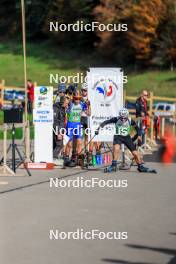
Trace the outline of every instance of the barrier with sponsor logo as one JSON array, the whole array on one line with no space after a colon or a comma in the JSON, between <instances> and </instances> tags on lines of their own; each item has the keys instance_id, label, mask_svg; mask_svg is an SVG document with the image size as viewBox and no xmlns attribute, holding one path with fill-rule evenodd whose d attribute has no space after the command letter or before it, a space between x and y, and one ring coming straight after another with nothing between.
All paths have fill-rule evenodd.
<instances>
[{"instance_id":1,"label":"barrier with sponsor logo","mask_svg":"<svg viewBox=\"0 0 176 264\"><path fill-rule=\"evenodd\" d=\"M123 105L123 71L119 68L90 68L87 73L88 89L88 94L91 105L90 127L91 135L89 136L93 137L95 131L103 121L117 116L119 110ZM107 125L104 129L104 133L100 133L99 135L95 137L94 141L105 142L113 142L113 135L114 125Z\"/></svg>"},{"instance_id":2,"label":"barrier with sponsor logo","mask_svg":"<svg viewBox=\"0 0 176 264\"><path fill-rule=\"evenodd\" d=\"M33 123L34 121L34 162L37 163L44 162L48 163L52 163L53 161L53 134L52 130L53 126L53 87L37 86L39 87L35 87L34 98Z\"/></svg>"}]
</instances>

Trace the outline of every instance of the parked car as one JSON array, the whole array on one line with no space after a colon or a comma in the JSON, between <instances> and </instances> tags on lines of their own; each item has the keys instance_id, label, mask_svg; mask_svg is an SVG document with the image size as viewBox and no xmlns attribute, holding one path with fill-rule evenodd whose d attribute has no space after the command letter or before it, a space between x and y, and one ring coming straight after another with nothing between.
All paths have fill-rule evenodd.
<instances>
[{"instance_id":1,"label":"parked car","mask_svg":"<svg viewBox=\"0 0 176 264\"><path fill-rule=\"evenodd\" d=\"M15 99L14 91L12 90L13 91L9 90L5 90L4 93L4 100L11 101Z\"/></svg>"},{"instance_id":2,"label":"parked car","mask_svg":"<svg viewBox=\"0 0 176 264\"><path fill-rule=\"evenodd\" d=\"M171 117L173 114L171 113L176 111L176 104L167 103L163 102L158 102L160 103L156 103L153 108L154 112L155 115L158 116L168 117L168 119L170 122L174 122L174 123L176 122L175 118Z\"/></svg>"},{"instance_id":3,"label":"parked car","mask_svg":"<svg viewBox=\"0 0 176 264\"><path fill-rule=\"evenodd\" d=\"M134 102L125 101L127 102L125 102L125 107L130 111L128 112L132 115L135 115L137 113L135 112L136 106Z\"/></svg>"},{"instance_id":4,"label":"parked car","mask_svg":"<svg viewBox=\"0 0 176 264\"><path fill-rule=\"evenodd\" d=\"M21 91L15 91L14 95L15 93L15 99L22 101L26 100L25 99L25 92Z\"/></svg>"},{"instance_id":5,"label":"parked car","mask_svg":"<svg viewBox=\"0 0 176 264\"><path fill-rule=\"evenodd\" d=\"M125 103L125 107L129 109L135 109L135 103L127 101Z\"/></svg>"}]
</instances>

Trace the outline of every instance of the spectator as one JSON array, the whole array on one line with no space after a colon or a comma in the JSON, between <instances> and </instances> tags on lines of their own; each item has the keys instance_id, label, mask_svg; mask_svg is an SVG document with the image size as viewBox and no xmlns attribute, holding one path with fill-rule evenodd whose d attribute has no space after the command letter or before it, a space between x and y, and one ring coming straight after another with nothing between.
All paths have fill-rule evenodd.
<instances>
[{"instance_id":1,"label":"spectator","mask_svg":"<svg viewBox=\"0 0 176 264\"><path fill-rule=\"evenodd\" d=\"M93 143L94 142L90 142L89 147L88 145L88 133L87 135L88 130L87 130L89 126L89 121L88 117L91 115L91 111L90 102L88 99L88 87L87 83L83 83L81 89L82 98L81 101L87 105L86 111L83 111L81 115L81 123L84 130L84 144L87 149L87 146L89 150L88 155L88 160L90 165L92 161Z\"/></svg>"},{"instance_id":2,"label":"spectator","mask_svg":"<svg viewBox=\"0 0 176 264\"><path fill-rule=\"evenodd\" d=\"M138 126L141 131L142 139L142 144L146 143L145 142L145 137L148 125L148 109L147 102L148 92L145 90L144 89L140 97L137 99L135 104L136 108L136 117L138 120Z\"/></svg>"},{"instance_id":3,"label":"spectator","mask_svg":"<svg viewBox=\"0 0 176 264\"><path fill-rule=\"evenodd\" d=\"M63 132L62 130L65 126L66 110L68 106L69 101L68 100L66 97L62 96L61 98L60 96L60 101L55 103L54 103L53 107L54 117L54 122L53 126L54 130L53 145L53 153L54 163L57 165L61 165L59 162L58 157L61 152L63 149Z\"/></svg>"},{"instance_id":4,"label":"spectator","mask_svg":"<svg viewBox=\"0 0 176 264\"><path fill-rule=\"evenodd\" d=\"M67 96L72 100L74 95L78 94L77 93L77 84L72 84L68 85L68 87L66 91Z\"/></svg>"},{"instance_id":5,"label":"spectator","mask_svg":"<svg viewBox=\"0 0 176 264\"><path fill-rule=\"evenodd\" d=\"M145 90L144 89L141 95L136 101L136 115L137 119L139 117L146 117L148 114L148 109L147 102L148 92Z\"/></svg>"},{"instance_id":6,"label":"spectator","mask_svg":"<svg viewBox=\"0 0 176 264\"><path fill-rule=\"evenodd\" d=\"M28 111L28 113L32 113L33 108L34 96L34 85L31 80L28 80L27 83L27 88L28 92L27 90L28 103L27 107Z\"/></svg>"},{"instance_id":7,"label":"spectator","mask_svg":"<svg viewBox=\"0 0 176 264\"><path fill-rule=\"evenodd\" d=\"M66 92L66 84L65 83L61 83L58 85L58 89L55 100L53 101L56 103L60 101L60 98L65 96Z\"/></svg>"},{"instance_id":8,"label":"spectator","mask_svg":"<svg viewBox=\"0 0 176 264\"><path fill-rule=\"evenodd\" d=\"M154 117L154 121L153 119L154 123L154 129L155 141L157 142L158 141L158 137L160 133L160 116L156 115Z\"/></svg>"}]
</instances>

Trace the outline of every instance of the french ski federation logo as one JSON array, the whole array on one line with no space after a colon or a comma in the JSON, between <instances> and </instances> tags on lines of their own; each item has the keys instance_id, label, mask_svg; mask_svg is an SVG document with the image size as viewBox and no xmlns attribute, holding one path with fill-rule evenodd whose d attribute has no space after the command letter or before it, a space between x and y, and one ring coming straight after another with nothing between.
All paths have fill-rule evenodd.
<instances>
[{"instance_id":1,"label":"french ski federation logo","mask_svg":"<svg viewBox=\"0 0 176 264\"><path fill-rule=\"evenodd\" d=\"M95 94L96 98L95 99L102 103L109 103L113 101L116 96L116 93L118 89L117 85L111 80L109 79L102 79L104 80L97 81L93 88L95 90Z\"/></svg>"}]
</instances>

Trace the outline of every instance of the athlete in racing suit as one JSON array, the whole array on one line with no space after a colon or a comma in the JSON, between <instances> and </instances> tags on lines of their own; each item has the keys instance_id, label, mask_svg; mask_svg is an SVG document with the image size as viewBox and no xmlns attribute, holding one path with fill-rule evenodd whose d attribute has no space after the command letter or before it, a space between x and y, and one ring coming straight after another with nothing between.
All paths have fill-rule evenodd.
<instances>
[{"instance_id":1,"label":"athlete in racing suit","mask_svg":"<svg viewBox=\"0 0 176 264\"><path fill-rule=\"evenodd\" d=\"M69 157L72 146L73 144L73 148L76 142L76 153L78 156L80 152L81 154L82 146L82 141L83 133L81 125L81 115L83 111L86 112L87 110L87 104L83 102L80 101L82 96L76 95L73 97L73 101L71 102L69 107L67 111L67 121L66 134L69 138L69 141L66 148L65 153L65 164L68 164ZM74 164L75 162L75 157L72 157L72 160Z\"/></svg>"},{"instance_id":2,"label":"athlete in racing suit","mask_svg":"<svg viewBox=\"0 0 176 264\"><path fill-rule=\"evenodd\" d=\"M108 124L114 123L115 125L116 132L114 136L113 147L113 156L112 165L107 168L106 172L111 172L116 170L117 166L117 161L119 157L120 149L121 144L124 144L131 152L138 166L138 171L143 172L148 172L149 170L148 168L144 167L138 153L136 149L136 147L131 137L130 136L131 131L131 127L134 127L137 133L138 141L142 142L141 141L140 129L138 127L135 121L129 119L129 113L127 109L124 108L119 111L119 116L117 117L112 118L103 122L100 126L100 128L102 128ZM99 128L96 132L97 135L99 132Z\"/></svg>"}]
</instances>

